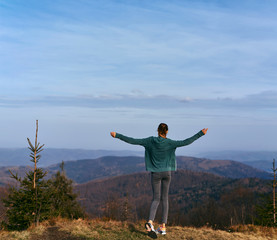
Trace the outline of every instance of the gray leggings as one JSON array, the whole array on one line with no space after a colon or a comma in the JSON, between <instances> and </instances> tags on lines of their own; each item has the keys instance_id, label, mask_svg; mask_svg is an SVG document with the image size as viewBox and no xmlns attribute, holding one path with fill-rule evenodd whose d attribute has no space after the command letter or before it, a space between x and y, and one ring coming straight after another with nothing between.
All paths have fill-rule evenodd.
<instances>
[{"instance_id":1,"label":"gray leggings","mask_svg":"<svg viewBox=\"0 0 277 240\"><path fill-rule=\"evenodd\" d=\"M153 198L152 203L150 209L149 220L150 220L154 221L157 209L161 199L162 203L162 223L167 223L168 213L168 197L169 187L171 180L171 174L170 170L165 172L151 172L151 179L153 194Z\"/></svg>"}]
</instances>

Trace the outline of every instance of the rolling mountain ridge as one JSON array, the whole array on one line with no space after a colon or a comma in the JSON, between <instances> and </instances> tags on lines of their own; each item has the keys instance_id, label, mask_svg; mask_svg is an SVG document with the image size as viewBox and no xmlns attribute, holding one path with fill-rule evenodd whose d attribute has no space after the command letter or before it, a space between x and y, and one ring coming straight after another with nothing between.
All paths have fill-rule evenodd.
<instances>
[{"instance_id":1,"label":"rolling mountain ridge","mask_svg":"<svg viewBox=\"0 0 277 240\"><path fill-rule=\"evenodd\" d=\"M93 180L141 172L145 171L144 157L128 156L130 157L105 156L100 158L74 161L65 161L65 170L68 177L77 183L84 183ZM177 165L178 169L182 169L191 170L197 172L204 172L231 178L246 178L253 177L265 179L272 178L269 173L259 170L238 162L227 160L212 160L201 158L178 156L177 159ZM7 183L11 182L10 174L9 170L15 173L17 172L22 177L26 171L30 171L28 167L18 167L0 167L0 185L4 185ZM48 179L54 173L59 170L59 163L45 168L48 172Z\"/></svg>"},{"instance_id":2,"label":"rolling mountain ridge","mask_svg":"<svg viewBox=\"0 0 277 240\"><path fill-rule=\"evenodd\" d=\"M72 179L77 183L83 183L92 180L128 174L145 171L144 157L120 157L108 156L96 159L92 159L73 161L69 161L65 163L65 170L68 177ZM233 161L213 160L199 158L179 156L177 159L177 165L178 169L185 169L200 172L205 172L231 178L245 178L254 177L267 179L272 176L268 173L264 172L241 163ZM47 168L51 171L58 171L58 164Z\"/></svg>"}]
</instances>

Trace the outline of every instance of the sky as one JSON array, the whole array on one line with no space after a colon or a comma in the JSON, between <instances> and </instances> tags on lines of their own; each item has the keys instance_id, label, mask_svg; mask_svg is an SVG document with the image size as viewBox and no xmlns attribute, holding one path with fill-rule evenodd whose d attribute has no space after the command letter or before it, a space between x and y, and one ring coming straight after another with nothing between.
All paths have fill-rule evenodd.
<instances>
[{"instance_id":1,"label":"sky","mask_svg":"<svg viewBox=\"0 0 277 240\"><path fill-rule=\"evenodd\" d=\"M113 131L137 138L156 136L158 123L165 122L169 127L168 138L180 140L190 137L203 128L209 128L208 133L191 145L178 150L182 154L193 154L201 152L231 150L269 151L276 150L277 118L277 14L277 1L271 0L228 0L224 1L214 0L132 0L54 0L0 0L0 147L5 148L27 147L27 137L34 141L36 120L39 121L39 142L47 148L72 148L118 150L144 150L139 146L132 146L110 137L109 132Z\"/></svg>"}]
</instances>

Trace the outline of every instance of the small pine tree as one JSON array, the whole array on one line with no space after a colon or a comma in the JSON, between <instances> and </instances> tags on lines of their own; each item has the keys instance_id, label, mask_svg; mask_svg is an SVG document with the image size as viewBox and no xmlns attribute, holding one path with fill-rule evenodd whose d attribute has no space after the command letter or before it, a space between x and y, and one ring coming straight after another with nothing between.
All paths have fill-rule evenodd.
<instances>
[{"instance_id":1,"label":"small pine tree","mask_svg":"<svg viewBox=\"0 0 277 240\"><path fill-rule=\"evenodd\" d=\"M20 185L20 188L12 187L10 190L10 192L7 198L3 200L5 207L7 207L7 213L8 222L6 226L10 230L22 230L26 229L33 223L37 224L38 222L48 218L50 206L49 201L48 185L46 181L43 180L45 173L40 169L36 169L36 183L37 187L35 190L33 187L33 171L29 171L26 175L26 177L22 180L15 175L11 176L18 181Z\"/></svg>"},{"instance_id":2,"label":"small pine tree","mask_svg":"<svg viewBox=\"0 0 277 240\"><path fill-rule=\"evenodd\" d=\"M4 225L10 230L22 230L27 229L33 222L37 225L40 221L48 218L50 206L49 201L48 181L45 181L44 178L46 176L47 172L40 168L37 168L37 164L40 157L39 153L44 149L41 148L45 145L41 145L37 142L38 122L37 122L35 145L32 145L31 141L27 138L31 152L30 156L31 160L34 164L34 168L27 173L23 179L19 177L17 173L15 174L10 171L11 177L19 183L19 187L11 187L7 198L3 200L4 206L7 207L7 214L8 222Z\"/></svg>"},{"instance_id":3,"label":"small pine tree","mask_svg":"<svg viewBox=\"0 0 277 240\"><path fill-rule=\"evenodd\" d=\"M273 169L272 167L273 173L273 183L272 181L273 192L264 196L262 196L261 200L261 204L260 204L257 206L256 207L257 214L256 223L259 225L268 226L272 226L277 227L276 216L276 205L275 207L276 199L275 189L276 187L276 173L277 169L275 167L275 159L273 159Z\"/></svg>"},{"instance_id":4,"label":"small pine tree","mask_svg":"<svg viewBox=\"0 0 277 240\"><path fill-rule=\"evenodd\" d=\"M257 225L266 226L274 226L273 221L273 212L272 197L271 193L269 194L268 194L261 196L260 204L256 206L257 218L256 216L255 222Z\"/></svg>"},{"instance_id":5,"label":"small pine tree","mask_svg":"<svg viewBox=\"0 0 277 240\"><path fill-rule=\"evenodd\" d=\"M84 211L81 207L77 201L77 196L78 195L73 192L73 185L72 187L73 182L72 180L67 178L65 173L64 166L64 162L62 162L60 166L61 170L62 171L59 171L52 177L51 182L51 216L55 216L56 217L58 216L66 218L80 218L84 217Z\"/></svg>"}]
</instances>

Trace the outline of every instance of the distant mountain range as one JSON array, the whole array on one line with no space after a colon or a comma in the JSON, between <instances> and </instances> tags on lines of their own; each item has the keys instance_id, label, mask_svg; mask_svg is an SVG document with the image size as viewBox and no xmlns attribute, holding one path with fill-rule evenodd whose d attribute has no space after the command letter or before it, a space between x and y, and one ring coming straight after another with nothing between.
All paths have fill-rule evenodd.
<instances>
[{"instance_id":1,"label":"distant mountain range","mask_svg":"<svg viewBox=\"0 0 277 240\"><path fill-rule=\"evenodd\" d=\"M124 151L102 150L69 149L45 148L42 153L41 152L42 157L39 163L40 166L45 167L65 161L77 160L82 159L94 159L106 156L143 156L145 152L141 151ZM202 158L206 158L214 160L231 160L241 162L248 165L261 170L269 172L272 172L272 162L273 158L277 158L277 152L271 151L219 151L215 152L210 152L195 154L194 157ZM30 152L28 148L0 148L0 166L25 166L30 165L30 161L29 154Z\"/></svg>"},{"instance_id":2,"label":"distant mountain range","mask_svg":"<svg viewBox=\"0 0 277 240\"><path fill-rule=\"evenodd\" d=\"M277 151L216 151L212 152L205 152L197 154L198 157L203 157L212 159L229 160L233 160L242 162L246 162L253 161L251 162L258 161L271 161L271 163L274 158L277 158Z\"/></svg>"},{"instance_id":3,"label":"distant mountain range","mask_svg":"<svg viewBox=\"0 0 277 240\"><path fill-rule=\"evenodd\" d=\"M144 158L132 156L127 157L108 156L100 158L71 161L65 162L65 170L68 177L77 183L84 183L93 180L141 172L145 172L145 167ZM244 178L255 177L265 179L271 178L270 174L239 162L227 160L212 160L201 158L178 156L177 159L177 163L178 169L184 169L199 172L204 172L231 178ZM10 182L10 174L9 169L17 173L22 177L26 171L30 171L28 167L24 166L20 167L16 166L14 167L0 167L0 184L2 184ZM59 163L45 168L48 172L48 178L54 173L59 170Z\"/></svg>"},{"instance_id":4,"label":"distant mountain range","mask_svg":"<svg viewBox=\"0 0 277 240\"><path fill-rule=\"evenodd\" d=\"M92 159L101 157L106 156L143 156L143 152L129 151L124 151L102 150L95 150L73 149L65 149L45 148L41 153L41 159L39 163L40 167L45 167L65 161L84 159ZM30 150L27 148L0 148L0 166L26 166L30 165L30 156L29 158Z\"/></svg>"},{"instance_id":5,"label":"distant mountain range","mask_svg":"<svg viewBox=\"0 0 277 240\"><path fill-rule=\"evenodd\" d=\"M42 153L41 152L42 157L39 163L41 167L46 167L55 164L59 163L62 161L67 161L83 159L93 159L108 156L143 156L144 152L142 151L128 151L98 150L72 149L52 148L45 148ZM231 160L244 163L254 168L269 172L272 172L272 162L273 158L277 159L277 151L219 151L213 152L206 152L195 154L194 157L202 158L206 158L214 160ZM0 148L0 166L26 166L30 164L30 160L29 155L30 152L28 148Z\"/></svg>"},{"instance_id":6,"label":"distant mountain range","mask_svg":"<svg viewBox=\"0 0 277 240\"><path fill-rule=\"evenodd\" d=\"M202 157L210 159L219 160L232 160L244 163L255 168L269 172L272 172L272 167L273 159L277 159L277 151L214 151L216 152L212 152L200 153L195 156L198 157Z\"/></svg>"}]
</instances>

